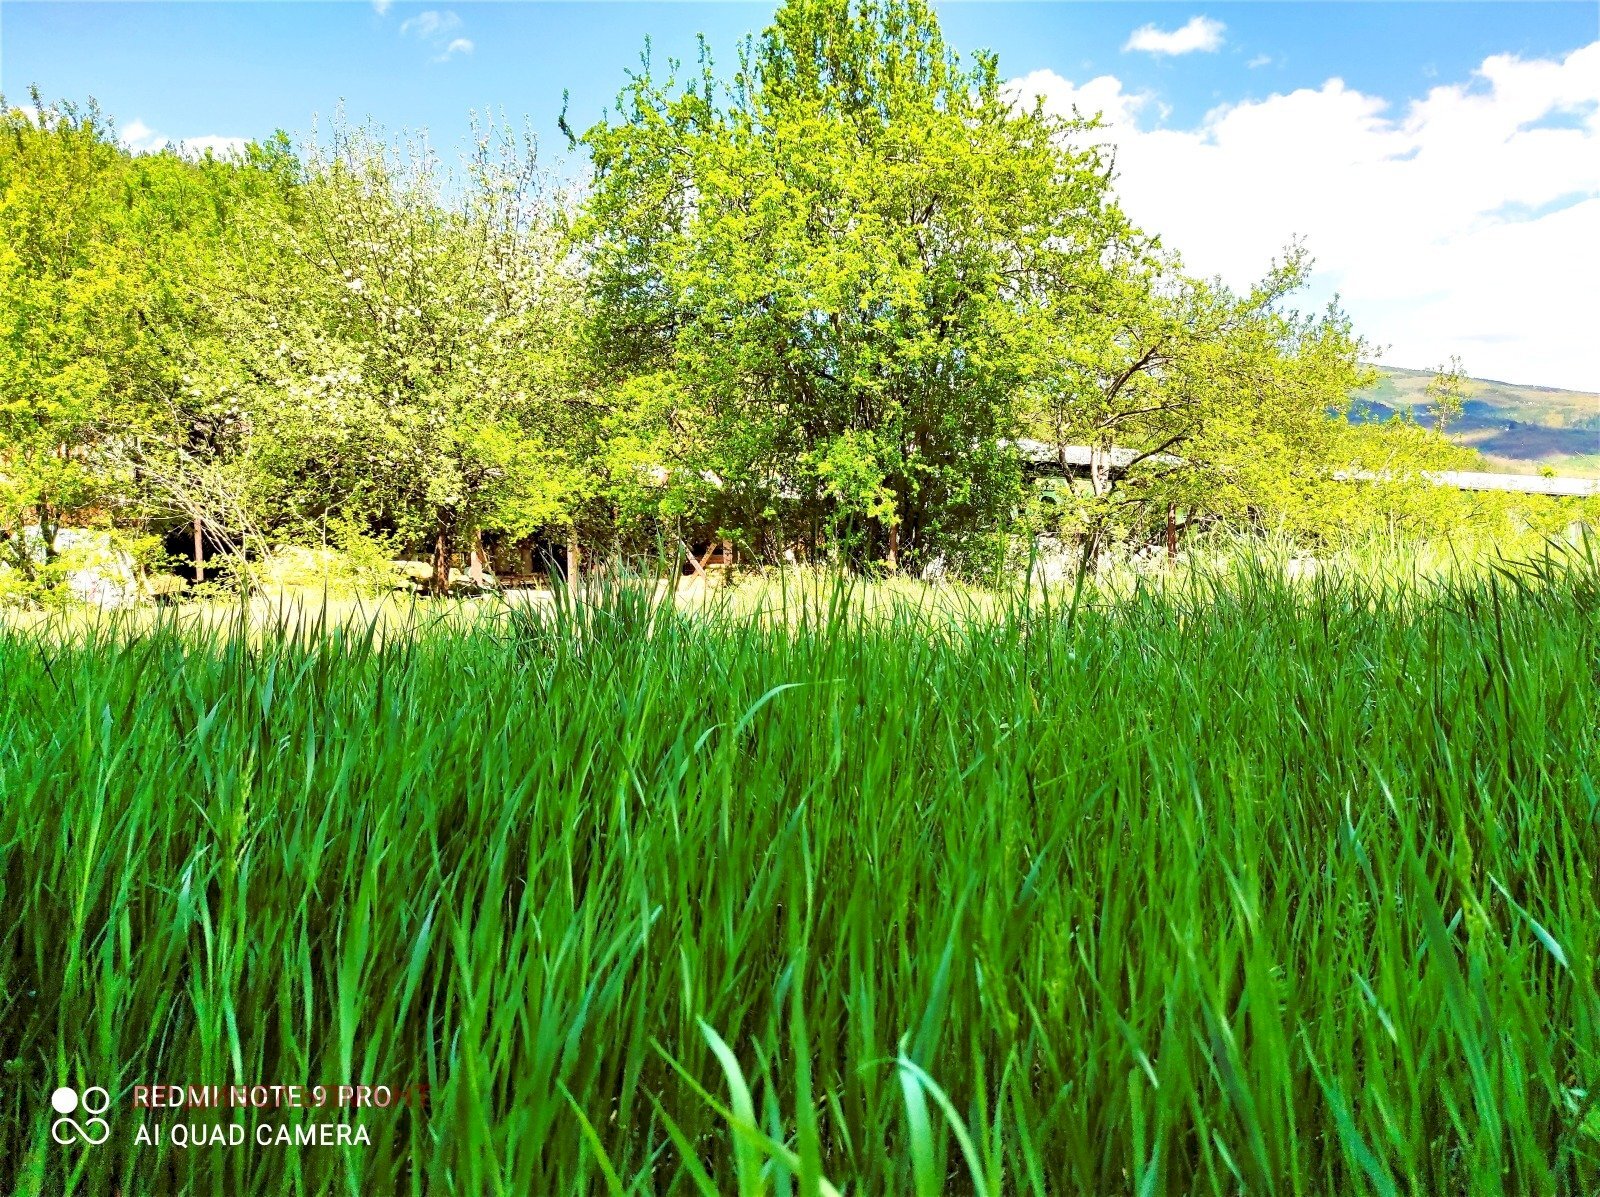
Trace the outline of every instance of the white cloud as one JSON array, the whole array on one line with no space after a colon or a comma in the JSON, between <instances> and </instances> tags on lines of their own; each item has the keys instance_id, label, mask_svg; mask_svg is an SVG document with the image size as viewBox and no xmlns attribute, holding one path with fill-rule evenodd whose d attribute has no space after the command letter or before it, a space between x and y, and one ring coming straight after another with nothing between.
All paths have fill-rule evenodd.
<instances>
[{"instance_id":1,"label":"white cloud","mask_svg":"<svg viewBox=\"0 0 1600 1197\"><path fill-rule=\"evenodd\" d=\"M460 18L452 11L441 12L430 10L405 20L400 27L401 36L413 35L424 40L441 37L460 27L461 23Z\"/></svg>"},{"instance_id":2,"label":"white cloud","mask_svg":"<svg viewBox=\"0 0 1600 1197\"><path fill-rule=\"evenodd\" d=\"M1177 30L1165 31L1150 23L1135 30L1123 47L1124 51L1134 50L1160 55L1180 55L1198 51L1203 52L1215 52L1223 43L1224 23L1202 16L1195 16Z\"/></svg>"},{"instance_id":3,"label":"white cloud","mask_svg":"<svg viewBox=\"0 0 1600 1197\"><path fill-rule=\"evenodd\" d=\"M376 12L380 17L386 15L392 5L392 0L371 0L372 6Z\"/></svg>"},{"instance_id":4,"label":"white cloud","mask_svg":"<svg viewBox=\"0 0 1600 1197\"><path fill-rule=\"evenodd\" d=\"M1111 75L1098 76L1081 85L1074 84L1051 71L1043 70L1009 82L1007 86L1020 100L1031 100L1035 95L1044 97L1047 108L1062 115L1069 115L1075 110L1086 118L1100 113L1104 122L1118 135L1135 128L1138 114L1152 102L1154 96L1149 92L1133 93L1124 91L1122 81Z\"/></svg>"},{"instance_id":5,"label":"white cloud","mask_svg":"<svg viewBox=\"0 0 1600 1197\"><path fill-rule=\"evenodd\" d=\"M167 139L153 130L140 119L135 119L121 129L121 140L124 146L133 153L148 153L160 151L166 143Z\"/></svg>"},{"instance_id":6,"label":"white cloud","mask_svg":"<svg viewBox=\"0 0 1600 1197\"><path fill-rule=\"evenodd\" d=\"M1262 54L1258 54L1250 59L1246 64L1247 68L1254 69L1271 64L1273 60L1270 55Z\"/></svg>"},{"instance_id":7,"label":"white cloud","mask_svg":"<svg viewBox=\"0 0 1600 1197\"><path fill-rule=\"evenodd\" d=\"M402 22L399 33L403 36L414 36L420 41L429 42L439 52L433 57L433 62L445 62L460 56L470 55L474 49L474 42L466 37L452 35L462 27L462 20L452 11L441 11L429 10Z\"/></svg>"},{"instance_id":8,"label":"white cloud","mask_svg":"<svg viewBox=\"0 0 1600 1197\"><path fill-rule=\"evenodd\" d=\"M1319 301L1336 291L1366 337L1390 347L1386 362L1427 368L1458 352L1474 374L1517 382L1600 390L1600 356L1593 348L1600 306L1593 280L1600 276L1600 41L1555 60L1487 59L1469 82L1436 87L1402 111L1331 78L1320 87L1217 107L1192 129L1140 129L1139 119L1155 102L1107 75L1078 86L1046 70L1012 83L1021 96L1041 94L1057 112L1104 110L1108 128L1095 135L1116 148L1120 193L1131 216L1183 254L1189 270L1245 286L1294 235L1305 235L1318 264L1312 290Z\"/></svg>"},{"instance_id":9,"label":"white cloud","mask_svg":"<svg viewBox=\"0 0 1600 1197\"><path fill-rule=\"evenodd\" d=\"M249 141L245 138L215 135L209 135L173 140L151 128L143 121L136 118L121 129L121 143L131 152L137 154L157 153L169 147L188 156L201 157L208 151L221 158L242 151Z\"/></svg>"}]
</instances>

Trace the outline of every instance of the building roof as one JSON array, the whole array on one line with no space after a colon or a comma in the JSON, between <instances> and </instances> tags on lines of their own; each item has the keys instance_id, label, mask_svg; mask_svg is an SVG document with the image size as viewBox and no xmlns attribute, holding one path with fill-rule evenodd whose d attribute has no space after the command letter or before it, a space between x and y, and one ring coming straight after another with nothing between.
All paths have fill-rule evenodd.
<instances>
[{"instance_id":1,"label":"building roof","mask_svg":"<svg viewBox=\"0 0 1600 1197\"><path fill-rule=\"evenodd\" d=\"M1467 490L1514 492L1555 496L1582 497L1600 494L1600 479L1479 472L1475 471L1424 471L1420 477L1433 484ZM1335 479L1353 481L1387 481L1395 478L1391 473L1367 471L1341 471L1332 474Z\"/></svg>"},{"instance_id":2,"label":"building roof","mask_svg":"<svg viewBox=\"0 0 1600 1197\"><path fill-rule=\"evenodd\" d=\"M1024 462L1039 465L1058 465L1088 468L1091 464L1092 447L1085 445L1054 445L1047 442L1025 438L1012 441L1002 441L1001 445L1013 447ZM1140 451L1121 447L1111 447L1105 459L1113 469L1122 470L1141 460L1152 464L1173 466L1183 464L1182 458L1166 453L1157 453L1142 457Z\"/></svg>"}]
</instances>

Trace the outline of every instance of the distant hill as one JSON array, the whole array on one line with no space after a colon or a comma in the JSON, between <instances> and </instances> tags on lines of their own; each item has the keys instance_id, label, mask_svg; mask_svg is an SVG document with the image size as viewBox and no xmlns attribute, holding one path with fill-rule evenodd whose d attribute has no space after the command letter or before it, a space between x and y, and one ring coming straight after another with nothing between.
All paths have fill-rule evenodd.
<instances>
[{"instance_id":1,"label":"distant hill","mask_svg":"<svg viewBox=\"0 0 1600 1197\"><path fill-rule=\"evenodd\" d=\"M1600 477L1600 394L1472 378L1462 415L1446 429L1451 440L1480 450L1490 468L1507 472L1536 473L1545 466L1560 474ZM1424 394L1433 372L1381 366L1379 383L1356 394L1352 413L1359 415L1364 407L1366 419L1381 420L1408 410L1419 423L1432 424L1433 414Z\"/></svg>"}]
</instances>

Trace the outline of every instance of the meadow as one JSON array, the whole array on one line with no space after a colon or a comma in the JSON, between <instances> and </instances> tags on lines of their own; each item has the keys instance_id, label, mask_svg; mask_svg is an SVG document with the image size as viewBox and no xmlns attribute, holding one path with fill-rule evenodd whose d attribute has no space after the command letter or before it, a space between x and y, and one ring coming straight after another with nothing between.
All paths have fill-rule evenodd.
<instances>
[{"instance_id":1,"label":"meadow","mask_svg":"<svg viewBox=\"0 0 1600 1197\"><path fill-rule=\"evenodd\" d=\"M1589 545L1424 579L1329 569L1296 579L1260 560L1193 569L1174 579L961 604L899 596L865 614L849 583L683 610L620 584L460 622L305 625L276 634L170 618L0 630L0 1191L30 1194L1097 1194L1566 1194L1600 1192L1600 567ZM427 1085L426 1108L176 1113L133 1109L134 1085ZM330 1121L360 1124L370 1143L320 1147L139 1144L139 1125ZM52 1142L49 1092L60 1084L109 1090L111 1137L100 1147Z\"/></svg>"}]
</instances>

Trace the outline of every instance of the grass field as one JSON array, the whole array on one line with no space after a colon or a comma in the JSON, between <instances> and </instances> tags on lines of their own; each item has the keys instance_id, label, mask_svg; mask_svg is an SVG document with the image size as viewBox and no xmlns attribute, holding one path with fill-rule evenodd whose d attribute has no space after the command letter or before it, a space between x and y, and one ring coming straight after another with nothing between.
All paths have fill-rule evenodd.
<instances>
[{"instance_id":1,"label":"grass field","mask_svg":"<svg viewBox=\"0 0 1600 1197\"><path fill-rule=\"evenodd\" d=\"M966 613L907 601L862 620L843 595L823 593L775 618L713 604L688 613L614 588L576 609L553 603L395 635L232 636L219 625L0 629L0 1191L34 1194L535 1194L604 1193L1574 1194L1600 1192L1600 570L1591 552L1418 585L1326 573L1295 583L1251 563L1108 601L994 602ZM170 1112L134 1109L135 1085L428 1085L427 1108ZM107 1142L58 1146L48 1096L57 1085L108 1089ZM370 1143L328 1147L259 1146L256 1127L334 1120L360 1127ZM174 1125L243 1124L243 1146L173 1146Z\"/></svg>"}]
</instances>

